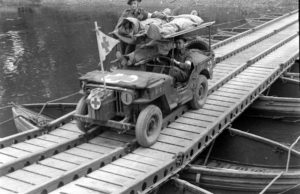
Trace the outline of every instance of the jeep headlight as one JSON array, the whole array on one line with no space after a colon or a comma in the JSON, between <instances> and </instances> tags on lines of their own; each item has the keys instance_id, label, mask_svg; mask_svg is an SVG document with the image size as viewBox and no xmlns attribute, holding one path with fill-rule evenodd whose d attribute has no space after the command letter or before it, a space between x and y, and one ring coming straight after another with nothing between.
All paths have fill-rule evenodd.
<instances>
[{"instance_id":1,"label":"jeep headlight","mask_svg":"<svg viewBox=\"0 0 300 194\"><path fill-rule=\"evenodd\" d=\"M134 92L132 91L123 91L121 94L121 100L125 105L129 105L133 102L134 98Z\"/></svg>"}]
</instances>

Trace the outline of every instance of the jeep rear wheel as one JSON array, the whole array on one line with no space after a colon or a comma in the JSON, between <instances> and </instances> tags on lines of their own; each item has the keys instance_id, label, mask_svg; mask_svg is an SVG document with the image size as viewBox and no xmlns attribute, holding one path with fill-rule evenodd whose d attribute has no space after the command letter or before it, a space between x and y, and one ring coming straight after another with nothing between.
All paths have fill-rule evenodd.
<instances>
[{"instance_id":1,"label":"jeep rear wheel","mask_svg":"<svg viewBox=\"0 0 300 194\"><path fill-rule=\"evenodd\" d=\"M163 119L161 109L154 105L150 105L141 111L139 115L136 123L135 132L137 140L140 145L144 147L148 147L154 144L157 140L160 134L160 133L162 126Z\"/></svg>"},{"instance_id":2,"label":"jeep rear wheel","mask_svg":"<svg viewBox=\"0 0 300 194\"><path fill-rule=\"evenodd\" d=\"M86 102L86 97L82 97L77 104L75 114L83 115L87 115L88 113L88 108ZM76 124L80 131L83 131L81 132L86 133L87 131L87 127L88 123L81 121L77 119L76 120Z\"/></svg>"},{"instance_id":3,"label":"jeep rear wheel","mask_svg":"<svg viewBox=\"0 0 300 194\"><path fill-rule=\"evenodd\" d=\"M198 109L203 107L206 101L208 93L208 83L207 78L203 75L199 75L198 82L193 95L193 98L189 103L192 109Z\"/></svg>"}]
</instances>

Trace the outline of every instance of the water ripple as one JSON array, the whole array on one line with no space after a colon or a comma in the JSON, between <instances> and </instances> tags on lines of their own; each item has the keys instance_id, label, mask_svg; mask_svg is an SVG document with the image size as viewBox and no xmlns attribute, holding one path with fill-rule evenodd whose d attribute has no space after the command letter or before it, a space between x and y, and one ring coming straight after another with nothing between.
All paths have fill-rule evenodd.
<instances>
[{"instance_id":1,"label":"water ripple","mask_svg":"<svg viewBox=\"0 0 300 194\"><path fill-rule=\"evenodd\" d=\"M10 41L11 45L10 52L9 50L6 56L6 59L1 59L4 60L3 69L4 74L15 74L19 72L17 72L18 64L19 60L23 57L25 51L23 42L18 31L8 31L6 34L6 38Z\"/></svg>"}]
</instances>

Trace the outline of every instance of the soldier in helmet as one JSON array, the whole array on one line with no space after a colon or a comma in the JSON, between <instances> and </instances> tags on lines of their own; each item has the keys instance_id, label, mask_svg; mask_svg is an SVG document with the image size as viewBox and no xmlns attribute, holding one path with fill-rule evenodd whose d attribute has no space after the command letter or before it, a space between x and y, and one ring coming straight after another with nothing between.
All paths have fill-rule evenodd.
<instances>
[{"instance_id":1,"label":"soldier in helmet","mask_svg":"<svg viewBox=\"0 0 300 194\"><path fill-rule=\"evenodd\" d=\"M129 17L133 17L139 19L141 21L146 20L146 19L151 17L151 13L150 13L146 11L140 7L141 0L128 0L127 4L131 7L130 8L125 10L124 11L121 16L119 20L119 21L125 18Z\"/></svg>"}]
</instances>

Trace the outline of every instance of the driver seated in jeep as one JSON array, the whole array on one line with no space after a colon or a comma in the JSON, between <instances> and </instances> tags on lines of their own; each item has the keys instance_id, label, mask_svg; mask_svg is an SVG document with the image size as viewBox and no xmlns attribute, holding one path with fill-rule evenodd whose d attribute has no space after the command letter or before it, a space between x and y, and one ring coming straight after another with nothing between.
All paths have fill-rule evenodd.
<instances>
[{"instance_id":1,"label":"driver seated in jeep","mask_svg":"<svg viewBox=\"0 0 300 194\"><path fill-rule=\"evenodd\" d=\"M188 81L191 72L192 66L192 59L189 53L189 51L187 51L185 46L186 40L184 37L177 37L175 40L175 48L170 51L168 55L171 59L171 65L169 73L174 79L175 83L181 82L182 83Z\"/></svg>"},{"instance_id":2,"label":"driver seated in jeep","mask_svg":"<svg viewBox=\"0 0 300 194\"><path fill-rule=\"evenodd\" d=\"M161 56L166 56L172 60L168 61L169 62L157 60L161 62L162 67L159 65L157 65L157 68L153 68L151 72L158 72L168 74L174 78L174 83L184 83L188 81L192 68L192 58L190 55L190 51L186 49L185 45L187 40L184 37L180 36L175 39L175 48L171 49L172 45L168 46L169 44L165 43L159 46L160 50L167 50L166 54L162 54L164 53L158 49L154 49L154 47L146 47L143 49L139 49L131 53L126 56L121 55L121 53L117 52L116 55L117 60L114 61L120 61L122 68L130 68L130 69L139 67L139 63L135 63L136 60L139 59L138 61L143 61L139 58L144 58L146 59L151 58L155 58ZM170 68L165 68L166 65Z\"/></svg>"}]
</instances>

